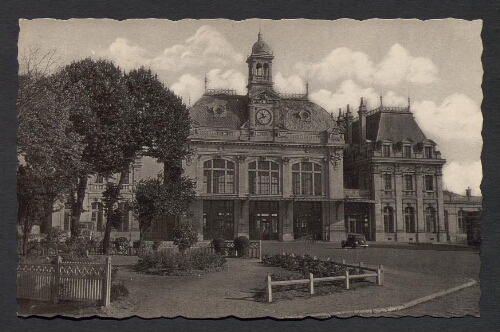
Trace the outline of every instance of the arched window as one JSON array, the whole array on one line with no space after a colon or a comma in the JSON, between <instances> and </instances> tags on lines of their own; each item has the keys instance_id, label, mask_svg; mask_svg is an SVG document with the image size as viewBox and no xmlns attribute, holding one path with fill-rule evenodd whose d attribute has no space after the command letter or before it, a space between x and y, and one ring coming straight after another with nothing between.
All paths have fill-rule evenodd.
<instances>
[{"instance_id":1,"label":"arched window","mask_svg":"<svg viewBox=\"0 0 500 332\"><path fill-rule=\"evenodd\" d=\"M384 226L384 232L387 233L394 233L394 223L393 212L393 208L389 206L385 206L383 210Z\"/></svg>"},{"instance_id":2,"label":"arched window","mask_svg":"<svg viewBox=\"0 0 500 332\"><path fill-rule=\"evenodd\" d=\"M404 211L405 228L405 232L408 233L414 233L416 232L415 217L415 211L413 207L406 207Z\"/></svg>"},{"instance_id":3,"label":"arched window","mask_svg":"<svg viewBox=\"0 0 500 332\"><path fill-rule=\"evenodd\" d=\"M119 203L119 210L121 211L122 215L122 219L120 224L117 229L119 231L128 231L129 229L129 217L130 207L128 202L123 202Z\"/></svg>"},{"instance_id":4,"label":"arched window","mask_svg":"<svg viewBox=\"0 0 500 332\"><path fill-rule=\"evenodd\" d=\"M258 76L262 76L263 72L262 68L262 64L261 63L257 63L256 68L256 75Z\"/></svg>"},{"instance_id":5,"label":"arched window","mask_svg":"<svg viewBox=\"0 0 500 332\"><path fill-rule=\"evenodd\" d=\"M461 234L465 234L466 232L466 224L465 220L466 220L465 216L465 212L463 210L459 210L458 213L458 220L457 218L458 226L458 232Z\"/></svg>"},{"instance_id":6,"label":"arched window","mask_svg":"<svg viewBox=\"0 0 500 332\"><path fill-rule=\"evenodd\" d=\"M249 194L272 195L277 195L280 193L279 182L279 166L277 163L270 161L254 161L249 164Z\"/></svg>"},{"instance_id":7,"label":"arched window","mask_svg":"<svg viewBox=\"0 0 500 332\"><path fill-rule=\"evenodd\" d=\"M269 77L269 67L267 63L266 62L263 66L263 74L265 79L268 79Z\"/></svg>"},{"instance_id":8,"label":"arched window","mask_svg":"<svg viewBox=\"0 0 500 332\"><path fill-rule=\"evenodd\" d=\"M204 162L204 169L203 173L204 177L204 192L208 193L221 194L234 194L234 186L235 166L234 162L223 160L225 159L214 159Z\"/></svg>"},{"instance_id":9,"label":"arched window","mask_svg":"<svg viewBox=\"0 0 500 332\"><path fill-rule=\"evenodd\" d=\"M97 231L99 232L103 231L104 219L103 208L103 204L100 202L93 202L91 206L92 209L91 214L91 219L94 224L96 224Z\"/></svg>"},{"instance_id":10,"label":"arched window","mask_svg":"<svg viewBox=\"0 0 500 332\"><path fill-rule=\"evenodd\" d=\"M432 207L427 207L425 211L426 229L426 231L432 233L436 233L437 231L437 223L436 212L434 208Z\"/></svg>"},{"instance_id":11,"label":"arched window","mask_svg":"<svg viewBox=\"0 0 500 332\"><path fill-rule=\"evenodd\" d=\"M320 165L310 162L303 162L292 165L292 172L293 194L296 195L322 195L322 181L321 176L322 168Z\"/></svg>"}]
</instances>

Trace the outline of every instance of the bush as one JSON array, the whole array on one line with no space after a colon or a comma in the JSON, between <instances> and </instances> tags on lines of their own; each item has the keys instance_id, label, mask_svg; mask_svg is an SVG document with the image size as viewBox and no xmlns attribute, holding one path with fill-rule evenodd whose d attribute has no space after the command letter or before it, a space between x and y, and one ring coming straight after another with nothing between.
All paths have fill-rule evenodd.
<instances>
[{"instance_id":1,"label":"bush","mask_svg":"<svg viewBox=\"0 0 500 332\"><path fill-rule=\"evenodd\" d=\"M188 252L186 254L168 251L162 252L149 252L140 257L137 266L136 265L137 270L150 274L169 275L186 275L195 274L201 272L207 272L219 269L225 265L226 261L224 256L217 254L211 254L197 250Z\"/></svg>"},{"instance_id":2,"label":"bush","mask_svg":"<svg viewBox=\"0 0 500 332\"><path fill-rule=\"evenodd\" d=\"M117 252L118 253L123 253L127 251L130 246L129 241L127 238L123 237L120 237L116 239L115 238L114 245Z\"/></svg>"},{"instance_id":3,"label":"bush","mask_svg":"<svg viewBox=\"0 0 500 332\"><path fill-rule=\"evenodd\" d=\"M180 252L184 252L185 250L189 248L193 245L198 242L198 237L197 232L189 222L181 222L179 226L173 230L173 244L177 246Z\"/></svg>"},{"instance_id":4,"label":"bush","mask_svg":"<svg viewBox=\"0 0 500 332\"><path fill-rule=\"evenodd\" d=\"M239 236L241 237L237 237L234 241L234 247L236 251L239 256L244 257L248 256L248 251L250 244L250 240L245 236Z\"/></svg>"},{"instance_id":5,"label":"bush","mask_svg":"<svg viewBox=\"0 0 500 332\"><path fill-rule=\"evenodd\" d=\"M221 238L216 238L212 240L212 246L214 249L215 253L220 254L225 254L226 245L225 243L225 239Z\"/></svg>"}]
</instances>

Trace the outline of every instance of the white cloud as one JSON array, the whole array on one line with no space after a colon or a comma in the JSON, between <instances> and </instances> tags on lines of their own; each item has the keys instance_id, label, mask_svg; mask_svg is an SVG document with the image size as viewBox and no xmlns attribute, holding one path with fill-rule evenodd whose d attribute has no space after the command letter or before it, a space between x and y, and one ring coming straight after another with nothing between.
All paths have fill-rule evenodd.
<instances>
[{"instance_id":1,"label":"white cloud","mask_svg":"<svg viewBox=\"0 0 500 332\"><path fill-rule=\"evenodd\" d=\"M246 77L240 72L233 70L221 71L223 70L217 68L207 72L207 88L220 89L231 89L236 90L236 93L244 95L246 92ZM170 86L171 90L183 99L184 103L188 103L189 97L191 100L191 104L193 104L203 95L205 87L204 78L193 74L183 74L175 83Z\"/></svg>"},{"instance_id":2,"label":"white cloud","mask_svg":"<svg viewBox=\"0 0 500 332\"><path fill-rule=\"evenodd\" d=\"M221 67L232 66L240 64L245 60L241 53L236 52L234 48L216 28L205 25L198 29L194 35L186 39L183 43L175 45L165 49L161 54L155 56L148 53L147 50L129 40L122 38L117 38L110 46L105 56L109 58L126 70L142 66L149 67L158 72L165 71L182 71L188 68L208 66L215 67Z\"/></svg>"},{"instance_id":3,"label":"white cloud","mask_svg":"<svg viewBox=\"0 0 500 332\"><path fill-rule=\"evenodd\" d=\"M443 169L443 180L444 188L456 193L465 194L465 188L471 187L473 195L481 195L480 186L482 178L482 168L480 160L472 162L461 162L457 161L447 162Z\"/></svg>"},{"instance_id":4,"label":"white cloud","mask_svg":"<svg viewBox=\"0 0 500 332\"><path fill-rule=\"evenodd\" d=\"M388 53L379 63L375 64L368 55L362 52L356 52L344 47L334 49L325 57L321 61L314 63L306 63L300 62L295 66L301 75L314 78L324 82L334 82L339 80L354 79L367 84L377 84L389 86L395 86L406 82L418 84L429 84L437 80L436 76L438 71L436 66L430 59L411 56L407 50L399 44L395 44L390 49Z\"/></svg>"},{"instance_id":5,"label":"white cloud","mask_svg":"<svg viewBox=\"0 0 500 332\"><path fill-rule=\"evenodd\" d=\"M285 78L281 72L277 72L273 79L274 81L274 87L277 92L284 93L305 93L305 84L302 78L297 75L292 75L286 78Z\"/></svg>"},{"instance_id":6,"label":"white cloud","mask_svg":"<svg viewBox=\"0 0 500 332\"><path fill-rule=\"evenodd\" d=\"M335 113L340 108L344 110L349 103L351 111L357 112L360 102L360 98L364 97L368 109L374 109L380 105L380 94L376 92L373 88L363 88L357 84L352 80L346 80L340 84L339 88L334 92L324 89L310 93L310 99L327 110ZM396 95L393 91L388 91L383 97L383 102L385 105L398 106L405 106L407 102L405 98Z\"/></svg>"},{"instance_id":7,"label":"white cloud","mask_svg":"<svg viewBox=\"0 0 500 332\"><path fill-rule=\"evenodd\" d=\"M481 134L482 124L482 114L479 106L470 98L463 94L456 93L445 98L440 105L428 100L413 103L412 107L417 121L422 128L425 134L437 138L442 137L449 140L482 142Z\"/></svg>"}]
</instances>

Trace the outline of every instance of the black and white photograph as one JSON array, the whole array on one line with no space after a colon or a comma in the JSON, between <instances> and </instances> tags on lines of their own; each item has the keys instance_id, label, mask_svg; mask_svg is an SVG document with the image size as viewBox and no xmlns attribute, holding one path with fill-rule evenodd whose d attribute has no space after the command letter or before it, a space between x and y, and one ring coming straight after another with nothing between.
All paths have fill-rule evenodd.
<instances>
[{"instance_id":1,"label":"black and white photograph","mask_svg":"<svg viewBox=\"0 0 500 332\"><path fill-rule=\"evenodd\" d=\"M299 19L266 20L186 19L175 21L163 19L40 19L19 19L17 119L17 316L139 318L264 318L289 319L341 317L479 317L481 260L482 166L482 21L447 18L423 21L415 19L323 20Z\"/></svg>"}]
</instances>

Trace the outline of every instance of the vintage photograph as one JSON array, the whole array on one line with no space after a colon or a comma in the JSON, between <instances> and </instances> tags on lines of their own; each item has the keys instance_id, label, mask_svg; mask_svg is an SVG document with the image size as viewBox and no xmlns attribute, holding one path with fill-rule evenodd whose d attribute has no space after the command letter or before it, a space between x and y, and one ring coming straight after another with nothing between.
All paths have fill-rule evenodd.
<instances>
[{"instance_id":1,"label":"vintage photograph","mask_svg":"<svg viewBox=\"0 0 500 332\"><path fill-rule=\"evenodd\" d=\"M482 145L482 22L453 19L427 20L264 20L199 20L21 19L18 44L19 84L17 99L17 164L18 232L17 300L19 316L110 317L264 318L293 319L308 317L448 317L479 316L480 280Z\"/></svg>"}]
</instances>

